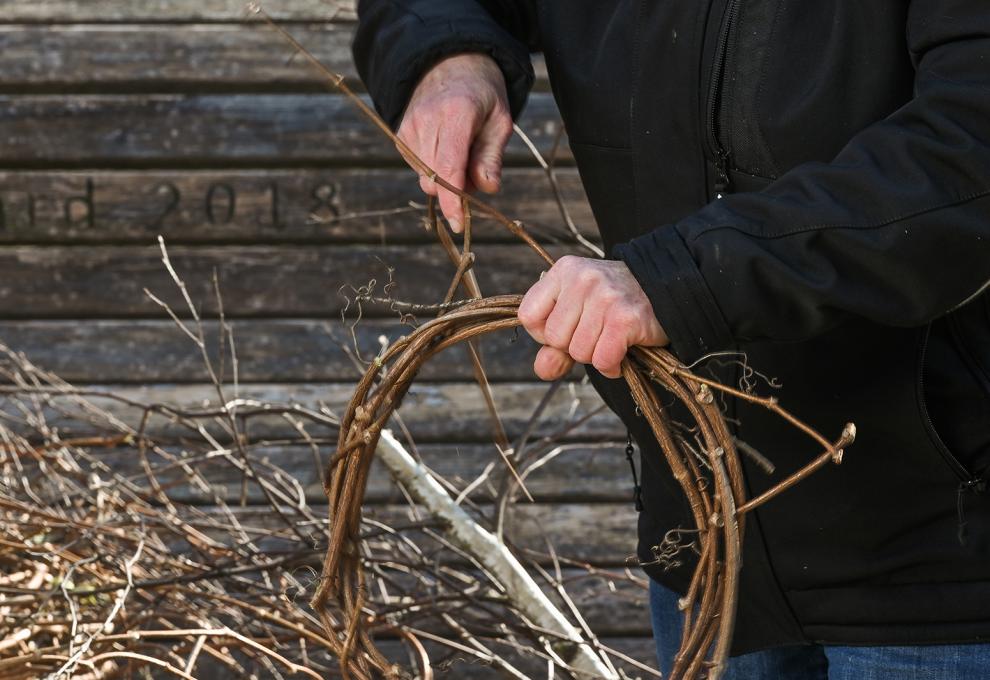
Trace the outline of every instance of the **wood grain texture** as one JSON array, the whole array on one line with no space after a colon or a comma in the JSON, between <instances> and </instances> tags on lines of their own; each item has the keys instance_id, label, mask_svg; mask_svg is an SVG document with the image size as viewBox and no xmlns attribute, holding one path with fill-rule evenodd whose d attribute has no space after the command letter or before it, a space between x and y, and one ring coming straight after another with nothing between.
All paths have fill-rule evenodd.
<instances>
[{"instance_id":1,"label":"wood grain texture","mask_svg":"<svg viewBox=\"0 0 990 680\"><path fill-rule=\"evenodd\" d=\"M293 48L266 25L212 24L175 25L130 23L126 24L84 24L49 26L0 24L0 51L5 59L0 89L9 92L50 91L149 92L180 91L325 91L327 82L306 61L293 55ZM321 23L317 24L294 24L287 27L294 37L334 72L346 75L353 87L362 88L351 54L354 24ZM533 62L537 78L534 88L540 92L548 89L544 61L536 55Z\"/></svg>"},{"instance_id":2,"label":"wood grain texture","mask_svg":"<svg viewBox=\"0 0 990 680\"><path fill-rule=\"evenodd\" d=\"M489 417L478 387L469 383L415 383L400 404L399 414L417 442L492 442ZM560 441L615 441L625 439L626 431L616 416L602 406L601 399L589 384L575 383L557 391L533 429L534 437L556 434L592 411L597 413L578 427L567 432ZM324 408L339 414L352 396L354 385L349 383L301 383L297 384L257 383L241 384L238 396L243 399L278 405L298 404L311 409ZM99 394L112 393L143 404L161 404L191 410L215 407L217 399L213 387L206 384L169 385L165 384L92 386ZM515 439L525 430L537 405L549 387L541 383L501 383L493 385L494 398L509 436ZM47 410L46 415L51 426L58 427L63 437L80 436L107 431L105 422L81 419L79 407L73 406L69 398L58 398L59 411ZM251 418L250 433L253 439L298 439L298 432L280 414L265 414ZM85 398L136 429L144 413L133 407L96 395ZM148 422L147 432L157 437L191 436L201 442L199 435L177 424L168 415L155 415ZM336 426L315 424L310 427L311 436L336 441ZM0 409L15 415L19 414L10 403L0 402ZM235 397L232 387L227 386L227 399ZM220 427L213 427L216 436L223 436ZM19 416L13 419L15 428Z\"/></svg>"},{"instance_id":3,"label":"wood grain texture","mask_svg":"<svg viewBox=\"0 0 990 680\"><path fill-rule=\"evenodd\" d=\"M0 321L0 343L29 356L31 360L71 382L132 383L155 383L197 381L202 380L202 356L186 335L170 320L107 320L71 319L44 321L35 320ZM245 319L232 322L240 380L247 382L306 382L357 381L363 373L344 349L355 350L366 363L380 351L382 335L390 342L410 332L411 327L396 321L367 319L354 326L337 320L295 319ZM481 353L490 381L534 381L532 365L538 346L524 333L507 330L481 338ZM473 381L473 373L466 350L457 345L436 360L425 365L420 381ZM208 350L215 360L218 354L217 322L205 323ZM576 369L573 375L580 378L584 370Z\"/></svg>"},{"instance_id":4,"label":"wood grain texture","mask_svg":"<svg viewBox=\"0 0 990 680\"><path fill-rule=\"evenodd\" d=\"M0 0L0 14L7 22L39 22L43 23L66 22L140 22L144 21L169 22L214 21L255 21L246 10L247 3L243 0L113 0L46 0L42 2L26 2L22 0ZM268 13L276 19L291 21L343 21L356 19L356 0L274 0L262 3Z\"/></svg>"},{"instance_id":5,"label":"wood grain texture","mask_svg":"<svg viewBox=\"0 0 990 680\"><path fill-rule=\"evenodd\" d=\"M650 633L648 582L644 574L635 574L636 580L630 580L621 569L606 569L603 574L590 574L585 570L563 567L560 575L569 595L595 633L601 636L642 636ZM569 617L570 611L551 583L537 574L535 579L553 603ZM435 630L443 625L431 620L419 619L418 629ZM394 573L391 578L412 588L417 587L410 578L400 573ZM487 582L483 573L468 569L468 573L483 582ZM428 596L421 585L420 587L424 597ZM533 677L542 677L538 670Z\"/></svg>"},{"instance_id":6,"label":"wood grain texture","mask_svg":"<svg viewBox=\"0 0 990 680\"><path fill-rule=\"evenodd\" d=\"M263 166L398 163L402 160L389 140L359 113L353 104L337 94L180 95L176 94L144 95L0 96L0 167L54 165L99 166L152 165ZM561 125L555 104L549 94L533 94L518 123L544 155L549 153ZM531 164L531 153L515 136L505 151L508 164ZM564 147L557 156L562 160L569 159L569 149Z\"/></svg>"},{"instance_id":7,"label":"wood grain texture","mask_svg":"<svg viewBox=\"0 0 990 680\"><path fill-rule=\"evenodd\" d=\"M603 442L599 445L578 443L564 445L558 454L526 477L526 487L538 502L632 502L632 479L624 452L625 442ZM178 503L211 504L217 495L228 502L237 503L242 499L242 475L233 463L223 457L207 457L186 451L166 449L168 457L157 452L148 453L150 465L163 471L156 477L169 498ZM417 447L423 463L461 492L494 464L489 481L477 487L470 497L475 503L491 502L506 470L494 444L425 443ZM257 446L249 451L256 468L273 472L276 467L301 485L308 503L327 502L311 448L304 446ZM105 475L118 475L148 492L151 488L139 457L130 449L91 449L90 453L106 467ZM402 503L405 498L377 460L372 467L365 498L368 504ZM244 487L246 503L253 505L266 503L263 491L249 480ZM195 468L210 488L204 489L189 483L177 460ZM328 459L334 447L326 446L321 449L321 461Z\"/></svg>"},{"instance_id":8,"label":"wood grain texture","mask_svg":"<svg viewBox=\"0 0 990 680\"><path fill-rule=\"evenodd\" d=\"M214 270L219 275L226 313L232 317L283 316L338 318L341 310L355 297L351 287L365 286L374 278L376 295L382 295L391 273L394 284L390 290L394 299L431 304L443 299L455 269L433 247L409 246L331 246L318 248L299 246L187 246L170 248L171 262L187 285L194 301L209 315L217 310L211 285ZM0 290L0 318L91 317L155 316L164 319L164 312L144 292L145 287L184 314L180 295L161 262L157 246L58 247L16 246L0 247L0 270L5 274ZM546 267L525 245L486 245L477 247L478 275L483 294L524 293ZM365 316L399 317L385 306L366 307Z\"/></svg>"},{"instance_id":9,"label":"wood grain texture","mask_svg":"<svg viewBox=\"0 0 990 680\"><path fill-rule=\"evenodd\" d=\"M603 566L636 566L635 551L637 513L631 503L520 503L510 507L506 515L505 536L514 548L546 556L546 538L551 541L560 557ZM298 539L270 507L231 507L249 535L256 536L258 548L273 555L298 549ZM424 519L421 513L413 515L409 505L369 505L364 508L363 517L403 528L404 532L415 532ZM210 521L224 521L220 509L203 508L189 509L190 522L218 541L232 540L231 533L210 528ZM321 519L327 517L325 506L309 506L308 511ZM286 507L286 516L290 521L302 519L296 510ZM364 531L373 531L377 528L368 524ZM313 526L313 532L322 533L320 528ZM174 549L182 549L184 545L177 543ZM478 515L480 521L484 522L484 515Z\"/></svg>"},{"instance_id":10,"label":"wood grain texture","mask_svg":"<svg viewBox=\"0 0 990 680\"><path fill-rule=\"evenodd\" d=\"M0 172L0 243L145 243L162 233L170 243L277 242L350 243L436 243L436 236L424 227L426 196L420 191L417 176L409 169L298 168L294 169L209 171L34 171ZM509 168L504 171L501 192L485 199L514 219L520 219L534 235L545 241L573 243L546 175L541 169ZM575 168L562 168L556 172L564 203L586 236L597 237L595 224ZM518 243L517 238L500 225L479 215L473 235L478 242Z\"/></svg>"}]
</instances>

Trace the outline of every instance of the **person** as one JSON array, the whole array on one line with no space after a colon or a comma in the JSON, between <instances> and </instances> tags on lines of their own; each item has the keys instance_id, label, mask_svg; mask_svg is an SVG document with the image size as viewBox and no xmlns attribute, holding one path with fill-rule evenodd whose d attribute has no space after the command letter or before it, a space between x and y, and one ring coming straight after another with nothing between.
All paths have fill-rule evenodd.
<instances>
[{"instance_id":1,"label":"person","mask_svg":"<svg viewBox=\"0 0 990 680\"><path fill-rule=\"evenodd\" d=\"M846 421L855 421L860 435L841 466L825 469L756 511L747 523L731 678L990 678L990 494L986 494L990 436L990 6L976 0L668 0L361 0L353 55L380 113L423 160L459 188L497 191L502 153L534 78L529 54L540 50L609 259L562 258L526 295L518 314L527 331L541 344L534 371L548 381L566 373L574 361L585 363L595 386L638 441L643 472L637 553L651 579L651 604L661 668L667 668L678 641L676 596L685 590L692 563L686 550L674 564L655 554L668 530L692 526L683 500L617 369L629 345L669 345L682 362L732 381L777 380L782 402L820 431L836 436ZM730 399L725 409L739 437L777 464L772 477L745 460L748 492L757 495L819 453L792 427L749 403ZM455 232L463 220L457 199L441 190L438 203ZM429 178L420 178L425 193L439 193Z\"/></svg>"}]
</instances>

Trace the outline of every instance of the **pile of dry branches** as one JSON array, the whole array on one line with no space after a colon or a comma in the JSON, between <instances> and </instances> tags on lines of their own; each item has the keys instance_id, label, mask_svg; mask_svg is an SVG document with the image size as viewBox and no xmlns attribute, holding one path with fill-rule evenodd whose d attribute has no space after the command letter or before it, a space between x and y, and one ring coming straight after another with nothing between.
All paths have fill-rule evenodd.
<instances>
[{"instance_id":1,"label":"pile of dry branches","mask_svg":"<svg viewBox=\"0 0 990 680\"><path fill-rule=\"evenodd\" d=\"M316 570L330 540L324 508L313 507L314 496L296 478L309 465L308 479L319 479L338 432L338 418L327 406L272 403L253 398L237 382L234 337L221 312L219 337L212 338L162 246L163 260L187 303L181 315L165 307L202 362L215 394L197 409L142 401L131 391L74 387L0 344L0 679L154 677L331 677L341 674L339 649L349 629L330 627L305 604L319 586ZM513 587L450 539L442 522L411 501L403 513L364 519L349 527L366 581L361 630L373 632L391 660L418 668L424 680L456 659L497 669L497 674L525 678L551 667L568 668L555 649L560 640L521 614ZM650 667L599 645L567 593L567 583L586 578L631 582L642 588L642 579L628 572L612 573L556 559L552 552L521 557L525 571L536 574L603 658L650 675ZM435 497L459 496L459 507L477 523L485 513L476 500L492 510L488 472L458 489L445 480ZM561 451L558 438L593 414L577 410L559 431L529 442L520 473ZM513 487L506 487L501 500L511 499Z\"/></svg>"}]
</instances>

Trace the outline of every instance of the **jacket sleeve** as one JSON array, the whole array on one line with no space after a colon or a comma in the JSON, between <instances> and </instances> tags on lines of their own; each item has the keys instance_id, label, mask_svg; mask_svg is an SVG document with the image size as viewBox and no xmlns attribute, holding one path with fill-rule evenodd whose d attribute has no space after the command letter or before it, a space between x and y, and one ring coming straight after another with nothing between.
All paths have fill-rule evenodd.
<instances>
[{"instance_id":1,"label":"jacket sleeve","mask_svg":"<svg viewBox=\"0 0 990 680\"><path fill-rule=\"evenodd\" d=\"M737 341L764 340L795 341L818 335L852 317L863 317L888 326L917 327L965 303L990 286L990 10L978 0L914 0L910 6L907 38L915 68L914 98L897 111L854 136L831 163L803 163L785 174L760 193L729 195L675 224L662 227L617 247L612 254L626 262L650 298L680 360L690 362L709 352L729 348Z\"/></svg>"},{"instance_id":2,"label":"jacket sleeve","mask_svg":"<svg viewBox=\"0 0 990 680\"><path fill-rule=\"evenodd\" d=\"M384 120L394 128L398 126L406 104L421 76L436 61L448 55L460 52L480 52L488 54L499 64L506 81L511 111L514 118L521 112L534 79L534 74L529 53L537 49L537 29L534 0L360 0L358 4L359 21L353 45L353 53L359 73Z\"/></svg>"}]
</instances>

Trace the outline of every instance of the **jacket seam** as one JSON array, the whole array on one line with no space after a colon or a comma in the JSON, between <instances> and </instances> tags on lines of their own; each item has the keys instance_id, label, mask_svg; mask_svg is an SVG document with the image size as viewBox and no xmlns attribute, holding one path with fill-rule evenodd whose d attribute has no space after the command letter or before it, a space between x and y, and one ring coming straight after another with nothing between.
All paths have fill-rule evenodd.
<instances>
[{"instance_id":1,"label":"jacket seam","mask_svg":"<svg viewBox=\"0 0 990 680\"><path fill-rule=\"evenodd\" d=\"M772 55L776 53L778 45L774 38L777 31L783 3L778 1L776 7L768 36L768 47L764 55L763 63L761 64L759 81L756 94L756 103L753 127L758 135L764 151L771 164L770 171L772 179L779 176L779 162L767 140L763 124L763 106L767 74Z\"/></svg>"},{"instance_id":2,"label":"jacket seam","mask_svg":"<svg viewBox=\"0 0 990 680\"><path fill-rule=\"evenodd\" d=\"M428 22L419 14L407 6L401 4L396 0L388 0L390 5L400 12L416 18L423 26L428 25Z\"/></svg>"},{"instance_id":3,"label":"jacket seam","mask_svg":"<svg viewBox=\"0 0 990 680\"><path fill-rule=\"evenodd\" d=\"M578 139L571 138L569 141L570 145L575 145L606 151L615 151L620 152L631 153L635 150L630 146L613 146L581 141Z\"/></svg>"},{"instance_id":4,"label":"jacket seam","mask_svg":"<svg viewBox=\"0 0 990 680\"><path fill-rule=\"evenodd\" d=\"M511 48L507 48L504 42L498 40L498 31L502 31L514 39L502 26L496 23L490 24L486 22L461 18L447 18L426 20L410 11L408 12L422 24L423 29L440 28L448 35L466 41L473 38L510 58L522 71L526 71L528 65L516 56ZM459 28L471 29L464 35L459 35ZM517 40L518 44L526 47L523 42ZM437 44L441 44L444 42L439 40ZM390 0L393 4L396 0Z\"/></svg>"}]
</instances>

